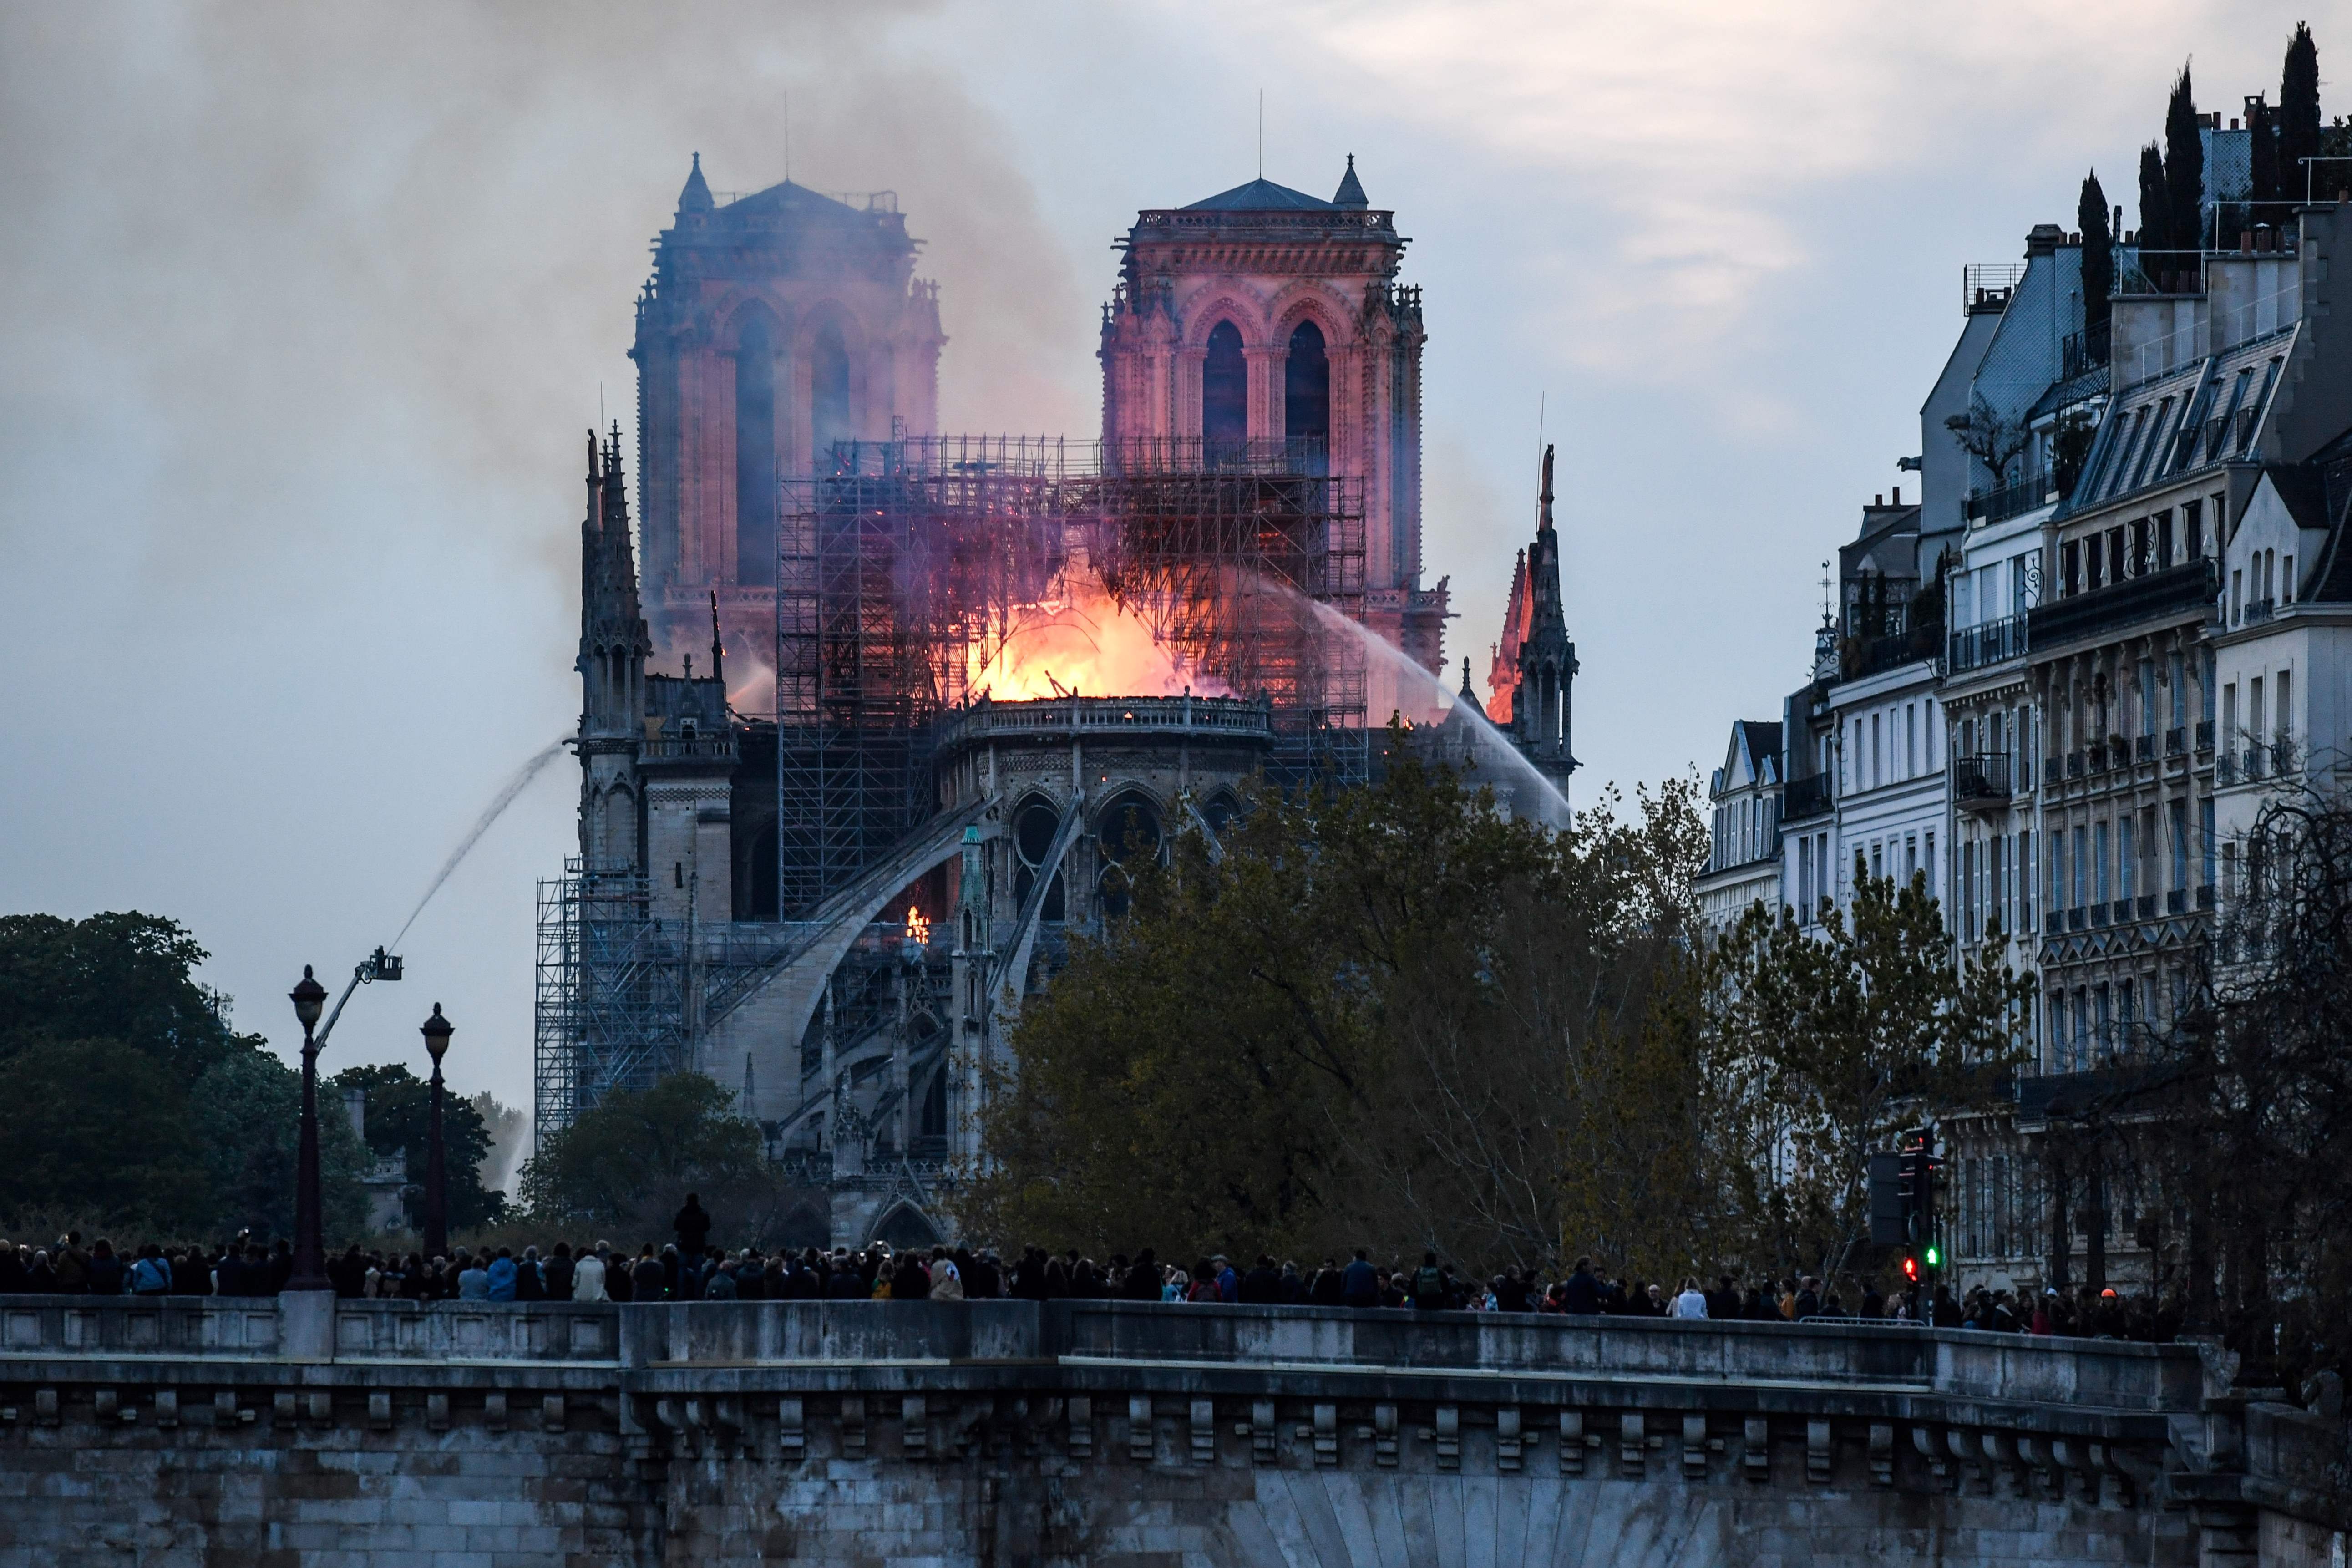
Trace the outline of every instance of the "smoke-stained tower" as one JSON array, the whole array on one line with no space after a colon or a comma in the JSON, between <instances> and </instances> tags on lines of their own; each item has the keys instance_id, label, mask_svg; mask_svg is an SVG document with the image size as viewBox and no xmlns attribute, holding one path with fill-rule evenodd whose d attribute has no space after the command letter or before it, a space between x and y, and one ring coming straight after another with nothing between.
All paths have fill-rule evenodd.
<instances>
[{"instance_id":1,"label":"smoke-stained tower","mask_svg":"<svg viewBox=\"0 0 2352 1568\"><path fill-rule=\"evenodd\" d=\"M1186 461L1189 449L1210 465L1283 457L1360 483L1366 530L1364 622L1433 673L1440 667L1447 585L1421 589L1421 358L1424 340L1419 288L1396 283L1406 244L1388 210L1371 209L1350 161L1333 199L1328 202L1261 178L1178 209L1144 209L1125 238L1121 281L1105 311L1099 353L1104 374L1104 436L1113 461Z\"/></svg>"},{"instance_id":2,"label":"smoke-stained tower","mask_svg":"<svg viewBox=\"0 0 2352 1568\"><path fill-rule=\"evenodd\" d=\"M879 440L935 430L940 331L936 286L913 277L917 247L890 192L838 200L788 182L720 204L705 182L697 156L670 226L656 241L653 274L638 301L632 358L637 365L646 607L660 662L671 667L702 646L709 593L717 590L729 648L750 652L773 639L779 479L809 474L840 439Z\"/></svg>"}]
</instances>

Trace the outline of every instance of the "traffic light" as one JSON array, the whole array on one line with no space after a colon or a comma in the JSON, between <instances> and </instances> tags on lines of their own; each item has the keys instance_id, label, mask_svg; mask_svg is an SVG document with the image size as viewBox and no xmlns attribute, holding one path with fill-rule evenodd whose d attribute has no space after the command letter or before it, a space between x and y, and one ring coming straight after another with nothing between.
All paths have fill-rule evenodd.
<instances>
[{"instance_id":1,"label":"traffic light","mask_svg":"<svg viewBox=\"0 0 2352 1568\"><path fill-rule=\"evenodd\" d=\"M1875 1245L1904 1247L1902 1265L1906 1280L1930 1279L1944 1262L1935 1226L1935 1184L1943 1162L1935 1154L1933 1135L1925 1128L1913 1128L1900 1135L1898 1151L1869 1155L1870 1239Z\"/></svg>"}]
</instances>

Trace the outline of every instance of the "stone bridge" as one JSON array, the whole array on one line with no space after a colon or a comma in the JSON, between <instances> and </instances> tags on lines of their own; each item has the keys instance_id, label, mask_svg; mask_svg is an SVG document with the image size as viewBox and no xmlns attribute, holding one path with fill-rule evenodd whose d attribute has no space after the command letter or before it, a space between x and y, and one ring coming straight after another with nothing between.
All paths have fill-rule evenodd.
<instances>
[{"instance_id":1,"label":"stone bridge","mask_svg":"<svg viewBox=\"0 0 2352 1568\"><path fill-rule=\"evenodd\" d=\"M1777 1325L1091 1302L537 1304L0 1297L0 1565L268 1563L436 1568L705 1562L1246 1564L1253 1568L1500 1568L1501 1564L2344 1563L2342 1479L2334 1423L2234 1394L2197 1347L2040 1340L1877 1325Z\"/></svg>"}]
</instances>

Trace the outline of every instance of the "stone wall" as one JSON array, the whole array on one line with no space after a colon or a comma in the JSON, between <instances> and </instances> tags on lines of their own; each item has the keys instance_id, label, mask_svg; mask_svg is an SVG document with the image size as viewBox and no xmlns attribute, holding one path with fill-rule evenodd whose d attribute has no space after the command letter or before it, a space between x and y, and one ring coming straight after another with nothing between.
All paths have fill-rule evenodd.
<instances>
[{"instance_id":1,"label":"stone wall","mask_svg":"<svg viewBox=\"0 0 2352 1568\"><path fill-rule=\"evenodd\" d=\"M807 1560L995 1563L1511 1564L2326 1562L2336 1552L2333 1432L2301 1414L2233 1404L2194 1350L1867 1327L1685 1323L1097 1303L326 1304L332 1333L308 1331L269 1301L95 1302L0 1297L0 1568L51 1563L511 1565Z\"/></svg>"}]
</instances>

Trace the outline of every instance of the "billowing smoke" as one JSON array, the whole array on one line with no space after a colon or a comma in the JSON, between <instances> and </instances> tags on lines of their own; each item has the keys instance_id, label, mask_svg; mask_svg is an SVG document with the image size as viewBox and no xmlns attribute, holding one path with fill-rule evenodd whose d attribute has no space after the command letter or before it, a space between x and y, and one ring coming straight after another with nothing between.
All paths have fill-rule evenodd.
<instances>
[{"instance_id":1,"label":"billowing smoke","mask_svg":"<svg viewBox=\"0 0 2352 1568\"><path fill-rule=\"evenodd\" d=\"M718 3L688 8L592 5L15 6L0 14L0 200L9 214L0 384L0 622L9 662L0 720L18 742L0 751L0 910L145 909L185 921L215 954L205 978L242 998L241 1025L292 1036L284 994L307 961L335 975L383 939L527 751L575 719L580 429L604 416L635 429L631 306L696 150L718 186L753 189L786 175L822 189L897 189L937 280L949 336L941 417L955 427L1087 429L1094 419L1091 282L1048 232L1003 133L927 41L927 6ZM532 883L576 852L569 769L550 766L461 863L406 937L409 983L355 995L326 1064L422 1058L415 1025L439 999L459 1028L447 1067L457 1086L530 1103ZM730 650L730 679L759 684L767 650Z\"/></svg>"}]
</instances>

